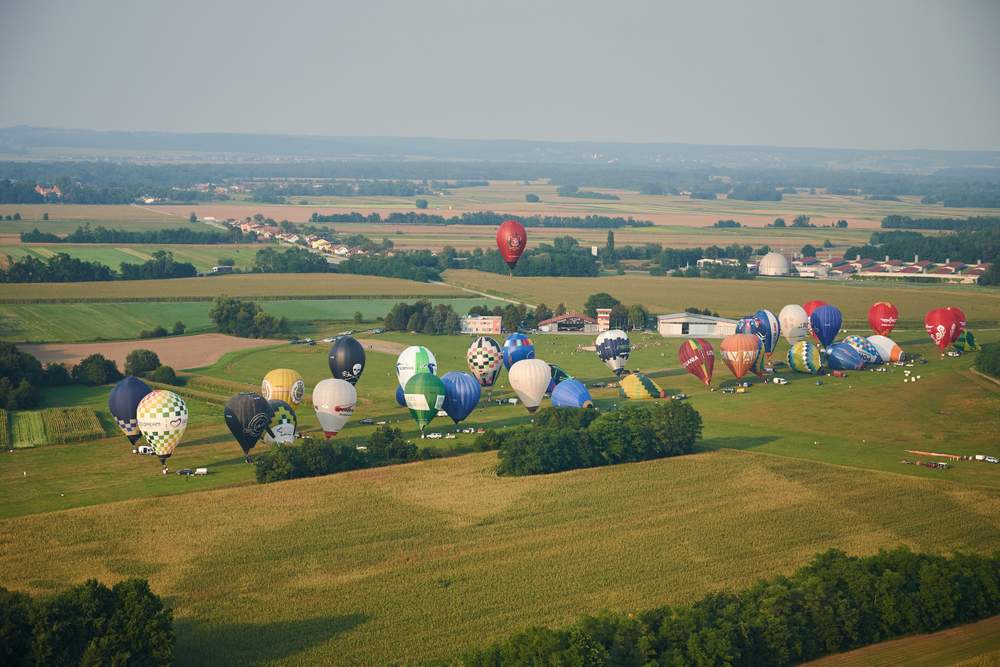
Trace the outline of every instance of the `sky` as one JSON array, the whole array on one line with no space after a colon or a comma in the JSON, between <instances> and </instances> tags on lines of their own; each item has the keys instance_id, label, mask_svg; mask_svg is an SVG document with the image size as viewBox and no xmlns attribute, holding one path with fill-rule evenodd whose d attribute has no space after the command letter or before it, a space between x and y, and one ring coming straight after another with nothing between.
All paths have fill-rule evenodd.
<instances>
[{"instance_id":1,"label":"sky","mask_svg":"<svg viewBox=\"0 0 1000 667\"><path fill-rule=\"evenodd\" d=\"M524 1L243 0L239 2L0 0L0 124L115 130L211 131L350 136L417 136L487 139L575 140L868 148L1000 149L1000 0L694 1Z\"/></svg>"}]
</instances>

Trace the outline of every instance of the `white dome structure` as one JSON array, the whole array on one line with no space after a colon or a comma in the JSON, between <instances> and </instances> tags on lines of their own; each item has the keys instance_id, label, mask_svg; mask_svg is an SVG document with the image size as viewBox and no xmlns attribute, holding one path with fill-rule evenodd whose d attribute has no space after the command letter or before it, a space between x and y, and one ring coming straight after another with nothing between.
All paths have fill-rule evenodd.
<instances>
[{"instance_id":1,"label":"white dome structure","mask_svg":"<svg viewBox=\"0 0 1000 667\"><path fill-rule=\"evenodd\" d=\"M764 276L786 276L791 274L791 265L788 259L782 254L775 252L769 252L760 260L758 268L758 274Z\"/></svg>"}]
</instances>

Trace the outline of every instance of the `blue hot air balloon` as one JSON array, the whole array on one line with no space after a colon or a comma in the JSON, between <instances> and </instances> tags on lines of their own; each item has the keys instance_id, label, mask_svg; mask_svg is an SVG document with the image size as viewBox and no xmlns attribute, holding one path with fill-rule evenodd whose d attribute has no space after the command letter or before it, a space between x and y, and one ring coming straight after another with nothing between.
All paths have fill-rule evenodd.
<instances>
[{"instance_id":1,"label":"blue hot air balloon","mask_svg":"<svg viewBox=\"0 0 1000 667\"><path fill-rule=\"evenodd\" d=\"M405 398L405 392L401 386L397 385L397 388L395 394L395 398L398 404L402 407L406 408L407 406Z\"/></svg>"},{"instance_id":2,"label":"blue hot air balloon","mask_svg":"<svg viewBox=\"0 0 1000 667\"><path fill-rule=\"evenodd\" d=\"M758 325L757 331L753 332L760 337L763 343L763 349L766 354L768 361L770 361L779 339L780 339L781 329L779 320L770 310L762 309L756 312L754 316Z\"/></svg>"},{"instance_id":3,"label":"blue hot air balloon","mask_svg":"<svg viewBox=\"0 0 1000 667\"><path fill-rule=\"evenodd\" d=\"M810 318L811 329L817 338L824 347L830 346L840 330L842 322L842 316L841 312L837 307L830 305L822 305L814 310Z\"/></svg>"},{"instance_id":4,"label":"blue hot air balloon","mask_svg":"<svg viewBox=\"0 0 1000 667\"><path fill-rule=\"evenodd\" d=\"M455 423L460 422L467 418L480 402L481 388L479 381L469 373L451 371L442 376L441 380L445 387L445 398L442 408Z\"/></svg>"},{"instance_id":5,"label":"blue hot air balloon","mask_svg":"<svg viewBox=\"0 0 1000 667\"><path fill-rule=\"evenodd\" d=\"M142 436L137 424L137 407L141 400L153 390L141 380L133 376L127 376L116 384L111 391L109 397L109 410L119 427L133 446Z\"/></svg>"},{"instance_id":6,"label":"blue hot air balloon","mask_svg":"<svg viewBox=\"0 0 1000 667\"><path fill-rule=\"evenodd\" d=\"M839 342L832 345L827 348L827 357L829 367L833 370L859 370L863 369L865 362L858 350L854 347L847 343Z\"/></svg>"},{"instance_id":7,"label":"blue hot air balloon","mask_svg":"<svg viewBox=\"0 0 1000 667\"><path fill-rule=\"evenodd\" d=\"M530 338L526 335L519 332L515 332L509 336L505 341L502 348L502 357L505 368L509 371L512 365L522 360L535 358L535 351L534 346Z\"/></svg>"},{"instance_id":8,"label":"blue hot air balloon","mask_svg":"<svg viewBox=\"0 0 1000 667\"><path fill-rule=\"evenodd\" d=\"M551 400L553 407L585 408L594 406L588 390L582 382L574 379L568 379L557 384L552 393Z\"/></svg>"}]
</instances>

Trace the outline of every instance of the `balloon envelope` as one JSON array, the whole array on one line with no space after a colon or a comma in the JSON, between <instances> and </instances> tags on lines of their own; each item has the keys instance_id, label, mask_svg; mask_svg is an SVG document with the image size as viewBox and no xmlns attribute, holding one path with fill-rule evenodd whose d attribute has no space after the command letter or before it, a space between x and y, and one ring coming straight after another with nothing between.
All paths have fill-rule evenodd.
<instances>
[{"instance_id":1,"label":"balloon envelope","mask_svg":"<svg viewBox=\"0 0 1000 667\"><path fill-rule=\"evenodd\" d=\"M707 385L711 384L714 366L714 350L711 344L705 339L697 338L683 341L678 350L678 358L683 368Z\"/></svg>"},{"instance_id":2,"label":"balloon envelope","mask_svg":"<svg viewBox=\"0 0 1000 667\"><path fill-rule=\"evenodd\" d=\"M138 405L144 397L153 390L141 380L133 376L126 376L113 387L109 395L108 403L110 412L115 419L117 424L129 441L133 445L142 437L138 426L136 417Z\"/></svg>"},{"instance_id":3,"label":"balloon envelope","mask_svg":"<svg viewBox=\"0 0 1000 667\"><path fill-rule=\"evenodd\" d=\"M620 393L627 398L634 400L643 400L665 398L665 392L650 378L638 372L626 375L620 382Z\"/></svg>"},{"instance_id":4,"label":"balloon envelope","mask_svg":"<svg viewBox=\"0 0 1000 667\"><path fill-rule=\"evenodd\" d=\"M559 407L582 408L593 407L592 399L586 386L580 381L573 379L568 379L559 383L552 392L551 400L553 407Z\"/></svg>"},{"instance_id":5,"label":"balloon envelope","mask_svg":"<svg viewBox=\"0 0 1000 667\"><path fill-rule=\"evenodd\" d=\"M804 308L797 304L789 304L782 308L779 314L780 329L790 346L800 341L807 340L809 336L809 316Z\"/></svg>"},{"instance_id":6,"label":"balloon envelope","mask_svg":"<svg viewBox=\"0 0 1000 667\"><path fill-rule=\"evenodd\" d=\"M513 364L509 371L509 382L521 401L529 412L534 412L540 404L551 379L551 369L545 361L538 359L524 359Z\"/></svg>"},{"instance_id":7,"label":"balloon envelope","mask_svg":"<svg viewBox=\"0 0 1000 667\"><path fill-rule=\"evenodd\" d=\"M427 348L422 346L412 346L405 349L397 358L396 369L398 384L405 388L407 383L415 374L425 372L436 376L437 366L435 355Z\"/></svg>"},{"instance_id":8,"label":"balloon envelope","mask_svg":"<svg viewBox=\"0 0 1000 667\"><path fill-rule=\"evenodd\" d=\"M861 356L865 364L880 364L882 360L876 347L865 337L854 335L844 337L843 342L855 348Z\"/></svg>"},{"instance_id":9,"label":"balloon envelope","mask_svg":"<svg viewBox=\"0 0 1000 667\"><path fill-rule=\"evenodd\" d=\"M446 397L446 388L441 379L428 372L422 372L414 375L410 378L404 388L406 403L413 418L422 432L442 408Z\"/></svg>"},{"instance_id":10,"label":"balloon envelope","mask_svg":"<svg viewBox=\"0 0 1000 667\"><path fill-rule=\"evenodd\" d=\"M957 349L963 352L971 350L978 350L978 345L974 333L970 330L966 329L958 336L953 345Z\"/></svg>"},{"instance_id":11,"label":"balloon envelope","mask_svg":"<svg viewBox=\"0 0 1000 667\"><path fill-rule=\"evenodd\" d=\"M898 309L892 303L879 301L872 305L868 313L868 320L870 327L875 334L884 336L889 334L894 328L898 320Z\"/></svg>"},{"instance_id":12,"label":"balloon envelope","mask_svg":"<svg viewBox=\"0 0 1000 667\"><path fill-rule=\"evenodd\" d=\"M245 454L256 445L262 434L268 429L272 416L271 407L267 400L259 394L251 392L240 392L229 399L223 410L225 421L227 426Z\"/></svg>"},{"instance_id":13,"label":"balloon envelope","mask_svg":"<svg viewBox=\"0 0 1000 667\"><path fill-rule=\"evenodd\" d=\"M827 363L832 370L861 370L864 366L864 361L861 355L856 348L845 342L831 344L827 349Z\"/></svg>"},{"instance_id":14,"label":"balloon envelope","mask_svg":"<svg viewBox=\"0 0 1000 667\"><path fill-rule=\"evenodd\" d=\"M137 407L136 420L144 439L163 463L171 455L184 434L188 420L188 410L184 401L177 393L165 390L153 390L142 399Z\"/></svg>"},{"instance_id":15,"label":"balloon envelope","mask_svg":"<svg viewBox=\"0 0 1000 667\"><path fill-rule=\"evenodd\" d=\"M472 342L467 352L466 358L469 369L472 374L483 387L492 387L495 383L497 377L503 364L503 356L501 348L498 342L492 338L481 336Z\"/></svg>"},{"instance_id":16,"label":"balloon envelope","mask_svg":"<svg viewBox=\"0 0 1000 667\"><path fill-rule=\"evenodd\" d=\"M813 300L803 304L803 308L807 315L811 317L812 313L819 307L828 304L824 301L820 300Z\"/></svg>"},{"instance_id":17,"label":"balloon envelope","mask_svg":"<svg viewBox=\"0 0 1000 667\"><path fill-rule=\"evenodd\" d=\"M503 345L502 352L502 356L504 367L509 371L514 364L522 360L535 358L535 348L530 338L526 335L520 332L516 332L507 337Z\"/></svg>"},{"instance_id":18,"label":"balloon envelope","mask_svg":"<svg viewBox=\"0 0 1000 667\"><path fill-rule=\"evenodd\" d=\"M567 372L557 365L553 364L549 364L551 373L550 381L546 391L546 393L551 395L557 385L566 380L573 378Z\"/></svg>"},{"instance_id":19,"label":"balloon envelope","mask_svg":"<svg viewBox=\"0 0 1000 667\"><path fill-rule=\"evenodd\" d=\"M757 358L760 347L760 340L755 334L741 333L728 336L722 340L720 347L723 360L734 376L738 379L742 378L752 367Z\"/></svg>"},{"instance_id":20,"label":"balloon envelope","mask_svg":"<svg viewBox=\"0 0 1000 667\"><path fill-rule=\"evenodd\" d=\"M342 379L354 385L358 382L365 368L366 356L363 346L354 338L350 336L338 336L332 343L328 355L328 363L331 373L334 378Z\"/></svg>"},{"instance_id":21,"label":"balloon envelope","mask_svg":"<svg viewBox=\"0 0 1000 667\"><path fill-rule=\"evenodd\" d=\"M515 267L526 246L526 231L522 224L514 220L507 220L500 225L497 231L496 238L496 242L499 250L504 261L511 270Z\"/></svg>"},{"instance_id":22,"label":"balloon envelope","mask_svg":"<svg viewBox=\"0 0 1000 667\"><path fill-rule=\"evenodd\" d=\"M804 373L819 374L823 364L823 356L819 346L809 341L800 341L789 349L787 357L787 362L790 368L798 372Z\"/></svg>"},{"instance_id":23,"label":"balloon envelope","mask_svg":"<svg viewBox=\"0 0 1000 667\"><path fill-rule=\"evenodd\" d=\"M955 315L958 328L958 331L955 338L966 328L967 324L965 313L957 307L952 306L948 306L944 308Z\"/></svg>"},{"instance_id":24,"label":"balloon envelope","mask_svg":"<svg viewBox=\"0 0 1000 667\"><path fill-rule=\"evenodd\" d=\"M265 431L262 437L265 443L282 445L294 443L297 425L297 416L292 406L283 400L268 400L272 413L270 428L273 437Z\"/></svg>"},{"instance_id":25,"label":"balloon envelope","mask_svg":"<svg viewBox=\"0 0 1000 667\"><path fill-rule=\"evenodd\" d=\"M810 322L812 331L816 336L820 343L825 347L829 346L835 339L841 327L842 321L842 315L840 310L836 306L828 305L822 305L815 309L810 316Z\"/></svg>"},{"instance_id":26,"label":"balloon envelope","mask_svg":"<svg viewBox=\"0 0 1000 667\"><path fill-rule=\"evenodd\" d=\"M781 328L779 320L770 310L762 309L755 312L755 318L758 324L756 333L763 343L763 350L769 360L780 338Z\"/></svg>"},{"instance_id":27,"label":"balloon envelope","mask_svg":"<svg viewBox=\"0 0 1000 667\"><path fill-rule=\"evenodd\" d=\"M445 388L445 397L442 408L455 423L460 422L467 418L478 405L481 394L480 384L470 373L453 371L442 376L441 380Z\"/></svg>"},{"instance_id":28,"label":"balloon envelope","mask_svg":"<svg viewBox=\"0 0 1000 667\"><path fill-rule=\"evenodd\" d=\"M928 312L925 317L925 329L935 344L943 351L956 340L959 332L959 323L957 314L945 308L939 308Z\"/></svg>"},{"instance_id":29,"label":"balloon envelope","mask_svg":"<svg viewBox=\"0 0 1000 667\"><path fill-rule=\"evenodd\" d=\"M396 400L400 407L407 407L405 396L405 392L401 386L397 385L395 396Z\"/></svg>"},{"instance_id":30,"label":"balloon envelope","mask_svg":"<svg viewBox=\"0 0 1000 667\"><path fill-rule=\"evenodd\" d=\"M868 342L872 344L877 351L881 362L886 363L900 362L905 360L905 354L898 344L888 337L880 335L872 335L867 338Z\"/></svg>"},{"instance_id":31,"label":"balloon envelope","mask_svg":"<svg viewBox=\"0 0 1000 667\"><path fill-rule=\"evenodd\" d=\"M305 384L301 375L296 370L282 368L269 371L261 383L261 395L267 400L274 400L283 401L295 406L299 405L303 400L305 392Z\"/></svg>"},{"instance_id":32,"label":"balloon envelope","mask_svg":"<svg viewBox=\"0 0 1000 667\"><path fill-rule=\"evenodd\" d=\"M357 401L357 394L354 386L345 380L337 378L330 378L320 381L314 388L312 394L312 402L317 418L326 437L336 436L353 414Z\"/></svg>"},{"instance_id":33,"label":"balloon envelope","mask_svg":"<svg viewBox=\"0 0 1000 667\"><path fill-rule=\"evenodd\" d=\"M625 372L625 365L629 357L631 349L630 341L627 334L623 331L618 329L613 329L599 334L595 344L597 356L619 377Z\"/></svg>"}]
</instances>

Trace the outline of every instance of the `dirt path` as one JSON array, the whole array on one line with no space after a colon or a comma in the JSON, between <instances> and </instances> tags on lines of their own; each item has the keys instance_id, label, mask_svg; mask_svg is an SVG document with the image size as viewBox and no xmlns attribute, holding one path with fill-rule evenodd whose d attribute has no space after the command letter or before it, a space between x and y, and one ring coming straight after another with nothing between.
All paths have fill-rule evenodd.
<instances>
[{"instance_id":1,"label":"dirt path","mask_svg":"<svg viewBox=\"0 0 1000 667\"><path fill-rule=\"evenodd\" d=\"M20 350L30 353L44 363L57 362L72 365L92 354L98 353L117 362L119 370L123 370L126 356L134 349L150 349L158 355L162 364L178 369L195 368L210 365L219 359L225 353L237 350L278 344L284 341L269 339L248 339L214 333L200 335L112 342L18 345Z\"/></svg>"}]
</instances>

